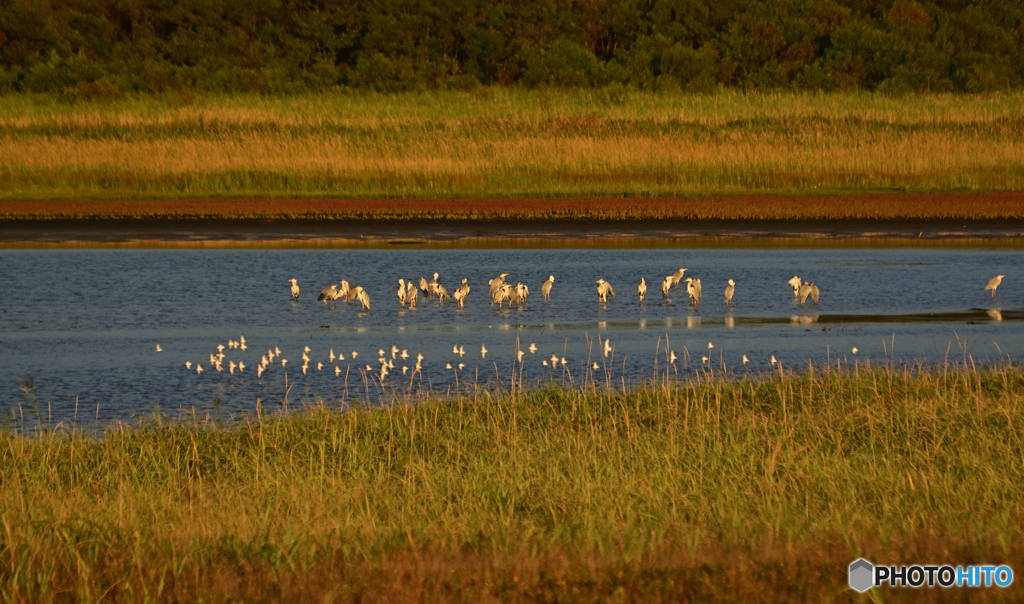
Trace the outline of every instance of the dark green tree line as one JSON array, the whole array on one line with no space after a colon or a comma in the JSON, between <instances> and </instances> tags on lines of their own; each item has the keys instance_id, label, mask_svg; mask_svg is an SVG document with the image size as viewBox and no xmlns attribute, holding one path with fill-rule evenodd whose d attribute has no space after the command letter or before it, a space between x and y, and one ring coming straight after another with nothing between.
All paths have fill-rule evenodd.
<instances>
[{"instance_id":1,"label":"dark green tree line","mask_svg":"<svg viewBox=\"0 0 1024 604\"><path fill-rule=\"evenodd\" d=\"M1024 4L1018 0L771 0L271 0L0 0L0 92L60 93L88 97L173 91L287 93L324 90L339 86L389 91L441 88L467 89L484 84L573 87L622 86L645 90L712 91L722 86L750 89L925 91L975 92L1021 88L1024 83Z\"/></svg>"}]
</instances>

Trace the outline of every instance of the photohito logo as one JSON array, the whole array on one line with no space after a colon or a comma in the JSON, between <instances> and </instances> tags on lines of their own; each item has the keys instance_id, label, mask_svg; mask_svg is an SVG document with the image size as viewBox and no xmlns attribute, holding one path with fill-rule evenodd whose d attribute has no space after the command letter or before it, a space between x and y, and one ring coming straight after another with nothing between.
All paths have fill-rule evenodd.
<instances>
[{"instance_id":1,"label":"photohito logo","mask_svg":"<svg viewBox=\"0 0 1024 604\"><path fill-rule=\"evenodd\" d=\"M873 587L879 587L886 583L891 587L932 587L936 585L943 587L1007 587L1013 583L1013 571L1008 565L985 565L963 566L941 565L882 566L876 566L864 558L860 558L849 565L848 582L851 588L862 593Z\"/></svg>"}]
</instances>

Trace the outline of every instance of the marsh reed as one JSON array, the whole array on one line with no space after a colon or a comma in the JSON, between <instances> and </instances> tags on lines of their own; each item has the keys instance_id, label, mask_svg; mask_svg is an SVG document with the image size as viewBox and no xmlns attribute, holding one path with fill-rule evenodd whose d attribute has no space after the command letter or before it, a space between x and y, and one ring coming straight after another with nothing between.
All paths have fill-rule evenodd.
<instances>
[{"instance_id":1,"label":"marsh reed","mask_svg":"<svg viewBox=\"0 0 1024 604\"><path fill-rule=\"evenodd\" d=\"M1019 94L980 96L926 95L897 98L871 94L763 94L669 95L591 91L530 91L493 87L473 94L452 92L393 95L334 95L275 98L237 96L204 98L194 105L170 106L154 98L69 106L42 99L0 96L0 197L9 200L143 200L237 198L449 199L448 211L460 213L462 199L597 199L734 195L929 192L981 193L1020 190L1024 184L1024 98ZM221 212L259 212L221 200ZM843 213L847 204L836 203L820 213ZM19 207L6 202L4 214Z\"/></svg>"},{"instance_id":2,"label":"marsh reed","mask_svg":"<svg viewBox=\"0 0 1024 604\"><path fill-rule=\"evenodd\" d=\"M135 427L113 426L99 436L79 430L49 430L30 435L0 432L0 593L12 600L256 599L370 601L429 600L845 600L845 566L861 554L877 562L1014 562L1022 559L1024 464L1024 373L1009 364L984 369L953 362L934 368L885 366L854 371L817 368L799 374L773 373L754 379L659 380L627 391L594 380L581 387L483 388L446 398L402 399L374 408L323 400L303 410L252 413L227 422L191 416L170 420L158 414ZM910 590L886 592L886 598L938 598L951 592ZM971 598L1020 597L1019 580L1008 592L972 589Z\"/></svg>"}]
</instances>

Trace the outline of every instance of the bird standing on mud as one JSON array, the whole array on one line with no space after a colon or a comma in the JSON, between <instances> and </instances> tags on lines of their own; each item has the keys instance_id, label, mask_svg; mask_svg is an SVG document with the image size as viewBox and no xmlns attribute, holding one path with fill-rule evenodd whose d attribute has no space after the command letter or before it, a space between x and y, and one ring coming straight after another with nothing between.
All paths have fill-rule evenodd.
<instances>
[{"instance_id":1,"label":"bird standing on mud","mask_svg":"<svg viewBox=\"0 0 1024 604\"><path fill-rule=\"evenodd\" d=\"M647 289L645 278L642 278L638 286L639 301L643 301L645 297Z\"/></svg>"},{"instance_id":2,"label":"bird standing on mud","mask_svg":"<svg viewBox=\"0 0 1024 604\"><path fill-rule=\"evenodd\" d=\"M991 290L993 299L996 294L996 289L1000 284L1005 275L998 275L989 281L984 290Z\"/></svg>"},{"instance_id":3,"label":"bird standing on mud","mask_svg":"<svg viewBox=\"0 0 1024 604\"><path fill-rule=\"evenodd\" d=\"M555 279L552 274L543 284L541 288L542 297L546 301L550 301L550 293Z\"/></svg>"},{"instance_id":4,"label":"bird standing on mud","mask_svg":"<svg viewBox=\"0 0 1024 604\"><path fill-rule=\"evenodd\" d=\"M293 300L297 300L299 296L300 290L296 280L297 279L293 278L289 280L291 284L291 292Z\"/></svg>"},{"instance_id":5,"label":"bird standing on mud","mask_svg":"<svg viewBox=\"0 0 1024 604\"><path fill-rule=\"evenodd\" d=\"M734 293L735 283L733 279L729 279L728 284L724 292L725 304L731 304Z\"/></svg>"},{"instance_id":6,"label":"bird standing on mud","mask_svg":"<svg viewBox=\"0 0 1024 604\"><path fill-rule=\"evenodd\" d=\"M599 298L600 302L607 302L607 297L609 293L615 298L615 294L611 284L606 281L602 278L595 281L597 284L597 291Z\"/></svg>"}]
</instances>

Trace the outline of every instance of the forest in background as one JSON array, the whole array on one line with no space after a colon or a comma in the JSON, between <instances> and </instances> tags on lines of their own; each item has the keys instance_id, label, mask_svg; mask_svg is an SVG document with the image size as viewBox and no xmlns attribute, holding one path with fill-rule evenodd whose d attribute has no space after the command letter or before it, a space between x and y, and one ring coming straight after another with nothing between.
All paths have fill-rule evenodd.
<instances>
[{"instance_id":1,"label":"forest in background","mask_svg":"<svg viewBox=\"0 0 1024 604\"><path fill-rule=\"evenodd\" d=\"M607 87L659 92L711 92L724 87L745 90L868 90L896 94L923 92L981 92L1020 89L1024 80L1024 3L1014 0L913 2L906 0L533 0L11 0L0 0L0 93L52 93L67 101L115 98L123 95L229 93L294 94L351 88L385 92L438 89L468 90L483 85L521 85L529 87Z\"/></svg>"}]
</instances>

